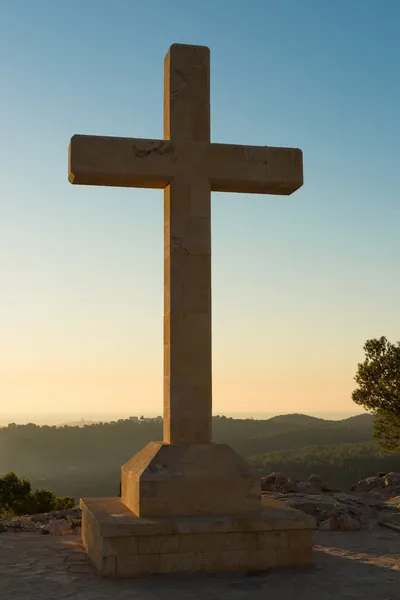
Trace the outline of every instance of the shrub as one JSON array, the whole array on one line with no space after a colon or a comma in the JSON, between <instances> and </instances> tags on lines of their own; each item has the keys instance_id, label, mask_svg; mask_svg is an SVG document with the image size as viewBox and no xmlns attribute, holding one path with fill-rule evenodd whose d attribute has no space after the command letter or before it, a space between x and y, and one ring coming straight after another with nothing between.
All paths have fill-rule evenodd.
<instances>
[{"instance_id":1,"label":"shrub","mask_svg":"<svg viewBox=\"0 0 400 600\"><path fill-rule=\"evenodd\" d=\"M76 503L74 498L69 496L64 496L66 497L57 497L56 500L56 510L64 510L75 507Z\"/></svg>"},{"instance_id":2,"label":"shrub","mask_svg":"<svg viewBox=\"0 0 400 600\"><path fill-rule=\"evenodd\" d=\"M37 489L32 492L30 483L27 479L20 478L14 473L8 473L0 478L0 514L4 515L16 515L33 514L73 508L75 504L74 498L68 496L64 497L57 497L54 492L46 489Z\"/></svg>"}]
</instances>

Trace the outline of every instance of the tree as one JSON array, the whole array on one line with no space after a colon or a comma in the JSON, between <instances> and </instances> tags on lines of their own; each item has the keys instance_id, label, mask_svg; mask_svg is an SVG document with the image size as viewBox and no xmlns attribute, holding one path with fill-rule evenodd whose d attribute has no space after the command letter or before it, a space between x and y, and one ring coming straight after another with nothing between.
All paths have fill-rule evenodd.
<instances>
[{"instance_id":1,"label":"tree","mask_svg":"<svg viewBox=\"0 0 400 600\"><path fill-rule=\"evenodd\" d=\"M11 472L0 477L0 509L11 510L17 504L24 502L27 497L31 494L31 485L29 480L17 477L15 473Z\"/></svg>"},{"instance_id":2,"label":"tree","mask_svg":"<svg viewBox=\"0 0 400 600\"><path fill-rule=\"evenodd\" d=\"M358 388L351 393L353 401L375 415L374 436L382 448L388 452L398 451L400 447L400 341L393 345L384 337L367 340L364 346L366 356L364 362L359 364L355 378Z\"/></svg>"},{"instance_id":3,"label":"tree","mask_svg":"<svg viewBox=\"0 0 400 600\"><path fill-rule=\"evenodd\" d=\"M68 496L59 498L51 490L41 489L31 490L31 485L29 480L18 477L13 471L5 475L0 477L0 517L5 514L20 515L41 513L70 508L75 507L75 502L74 498Z\"/></svg>"}]
</instances>

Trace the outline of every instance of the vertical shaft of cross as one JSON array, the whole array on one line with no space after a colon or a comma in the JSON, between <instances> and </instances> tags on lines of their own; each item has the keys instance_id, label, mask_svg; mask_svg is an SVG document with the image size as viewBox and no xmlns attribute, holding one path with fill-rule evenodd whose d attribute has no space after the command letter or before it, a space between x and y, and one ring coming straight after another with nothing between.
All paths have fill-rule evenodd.
<instances>
[{"instance_id":1,"label":"vertical shaft of cross","mask_svg":"<svg viewBox=\"0 0 400 600\"><path fill-rule=\"evenodd\" d=\"M211 236L210 185L204 167L206 149L210 139L209 49L204 47L172 45L165 59L164 102L164 138L172 141L179 168L171 184L165 189L164 198L164 441L168 443L210 443L212 439L211 322Z\"/></svg>"}]
</instances>

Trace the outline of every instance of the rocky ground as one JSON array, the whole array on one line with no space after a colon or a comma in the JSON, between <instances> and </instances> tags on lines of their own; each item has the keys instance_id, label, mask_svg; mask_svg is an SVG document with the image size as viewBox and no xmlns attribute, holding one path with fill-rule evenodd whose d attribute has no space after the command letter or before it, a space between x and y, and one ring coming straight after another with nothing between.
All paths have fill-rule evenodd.
<instances>
[{"instance_id":1,"label":"rocky ground","mask_svg":"<svg viewBox=\"0 0 400 600\"><path fill-rule=\"evenodd\" d=\"M307 481L291 480L278 472L262 478L262 490L264 494L285 504L315 517L318 529L323 530L349 531L370 530L384 527L400 533L400 473L389 473L382 477L370 477L356 483L349 492L330 489L318 475L311 475ZM57 535L80 535L81 517L79 507L50 513L14 518L0 519L0 532L27 532Z\"/></svg>"},{"instance_id":2,"label":"rocky ground","mask_svg":"<svg viewBox=\"0 0 400 600\"><path fill-rule=\"evenodd\" d=\"M352 487L351 492L346 492L331 490L321 479L318 475L312 475L305 481L291 480L279 473L274 473L262 479L262 489L264 494L283 503L288 506L314 516L319 529L324 530L353 531L386 527L400 532L400 474L394 473L389 473L382 477L370 477L360 481Z\"/></svg>"},{"instance_id":3,"label":"rocky ground","mask_svg":"<svg viewBox=\"0 0 400 600\"><path fill-rule=\"evenodd\" d=\"M27 516L0 519L0 533L10 532L11 533L38 533L56 535L79 535L81 531L81 512L79 508L74 508L57 511Z\"/></svg>"}]
</instances>

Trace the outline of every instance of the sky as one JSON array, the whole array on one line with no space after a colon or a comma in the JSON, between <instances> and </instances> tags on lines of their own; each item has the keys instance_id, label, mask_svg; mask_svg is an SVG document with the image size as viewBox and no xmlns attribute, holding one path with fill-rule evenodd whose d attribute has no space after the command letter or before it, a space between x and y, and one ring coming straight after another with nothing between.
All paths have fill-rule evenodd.
<instances>
[{"instance_id":1,"label":"sky","mask_svg":"<svg viewBox=\"0 0 400 600\"><path fill-rule=\"evenodd\" d=\"M207 45L211 51L211 133L213 142L300 147L304 156L304 186L290 197L219 193L212 194L213 413L258 415L293 412L339 415L361 412L351 399L357 365L362 359L365 340L384 335L393 342L400 339L400 278L398 274L400 202L398 185L400 118L400 4L395 0L202 0L112 0L35 0L0 0L0 417L43 419L48 415L162 414L163 191L72 186L67 181L67 150L70 137L77 133L161 139L163 130L163 59L171 43Z\"/></svg>"}]
</instances>

